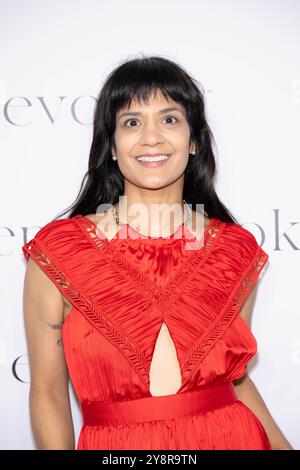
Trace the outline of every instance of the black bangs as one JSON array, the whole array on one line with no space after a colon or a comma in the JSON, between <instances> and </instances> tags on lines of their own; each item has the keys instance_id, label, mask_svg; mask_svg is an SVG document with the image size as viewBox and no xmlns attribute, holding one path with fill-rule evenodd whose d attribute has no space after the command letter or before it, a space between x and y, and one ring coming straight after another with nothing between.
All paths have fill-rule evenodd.
<instances>
[{"instance_id":1,"label":"black bangs","mask_svg":"<svg viewBox=\"0 0 300 470\"><path fill-rule=\"evenodd\" d=\"M107 117L114 115L121 109L129 108L134 99L140 104L144 103L147 104L150 98L160 92L167 100L170 98L184 106L186 110L188 118L191 117L190 109L197 104L197 96L203 98L203 91L200 89L201 85L191 78L184 69L170 60L157 57L133 60L120 65L117 71L113 72L108 78L106 82L107 86L106 105Z\"/></svg>"}]
</instances>

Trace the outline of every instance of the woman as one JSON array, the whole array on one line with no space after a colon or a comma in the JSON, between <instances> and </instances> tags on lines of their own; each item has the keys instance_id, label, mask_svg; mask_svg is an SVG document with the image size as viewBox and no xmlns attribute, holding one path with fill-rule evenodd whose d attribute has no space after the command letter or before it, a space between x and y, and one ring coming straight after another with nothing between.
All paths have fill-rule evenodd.
<instances>
[{"instance_id":1,"label":"woman","mask_svg":"<svg viewBox=\"0 0 300 470\"><path fill-rule=\"evenodd\" d=\"M72 207L68 218L51 220L22 248L28 263L24 286L24 313L31 372L30 405L33 430L40 449L73 449L75 445L68 389L69 374L80 404L83 421L76 449L269 449L292 448L272 418L254 384L247 375L247 364L257 351L257 343L250 329L250 310L254 297L254 286L268 257L248 230L242 228L219 200L214 189L215 160L212 149L212 135L205 116L203 91L184 69L171 61L159 56L127 61L111 73L98 96L94 117L94 130L88 168L78 197ZM200 203L206 211L199 210Z\"/></svg>"}]
</instances>

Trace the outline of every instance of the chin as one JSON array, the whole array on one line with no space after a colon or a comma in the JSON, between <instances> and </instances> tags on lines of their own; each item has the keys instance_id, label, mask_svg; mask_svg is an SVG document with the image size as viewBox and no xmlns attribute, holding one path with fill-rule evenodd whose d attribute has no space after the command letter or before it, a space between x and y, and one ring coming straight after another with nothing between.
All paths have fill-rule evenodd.
<instances>
[{"instance_id":1,"label":"chin","mask_svg":"<svg viewBox=\"0 0 300 470\"><path fill-rule=\"evenodd\" d=\"M141 183L140 187L151 190L167 188L169 186L174 182L173 180L171 181L161 178L155 178L149 179L151 178L147 179L144 179Z\"/></svg>"}]
</instances>

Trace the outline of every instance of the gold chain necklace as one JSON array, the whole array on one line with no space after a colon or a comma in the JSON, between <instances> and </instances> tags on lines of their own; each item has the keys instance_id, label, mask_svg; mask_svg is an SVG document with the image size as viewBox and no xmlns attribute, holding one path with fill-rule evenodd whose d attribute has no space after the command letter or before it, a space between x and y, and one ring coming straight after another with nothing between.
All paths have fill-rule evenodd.
<instances>
[{"instance_id":1,"label":"gold chain necklace","mask_svg":"<svg viewBox=\"0 0 300 470\"><path fill-rule=\"evenodd\" d=\"M184 208L184 214L185 214L183 223L184 225L188 225L191 223L192 219L192 211L189 206L183 198ZM112 206L112 210L113 214L115 220L118 225L123 225L126 223L120 223L119 217L117 212L116 209L119 205L119 203L117 203ZM140 233L141 235L145 235L139 232L137 233ZM131 225L127 223L127 225L129 225L130 226ZM135 231L137 230L135 229L134 229Z\"/></svg>"}]
</instances>

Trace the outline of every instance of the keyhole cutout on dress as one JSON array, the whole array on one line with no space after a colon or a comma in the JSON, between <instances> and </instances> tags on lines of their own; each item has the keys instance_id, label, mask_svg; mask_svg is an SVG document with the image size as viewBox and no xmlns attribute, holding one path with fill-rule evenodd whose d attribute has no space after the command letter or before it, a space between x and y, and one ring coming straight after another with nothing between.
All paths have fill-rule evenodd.
<instances>
[{"instance_id":1,"label":"keyhole cutout on dress","mask_svg":"<svg viewBox=\"0 0 300 470\"><path fill-rule=\"evenodd\" d=\"M152 396L159 396L172 394L176 393L180 389L182 380L180 367L175 346L166 324L163 322L156 341L153 356L151 362L149 374L150 384L150 392Z\"/></svg>"}]
</instances>

